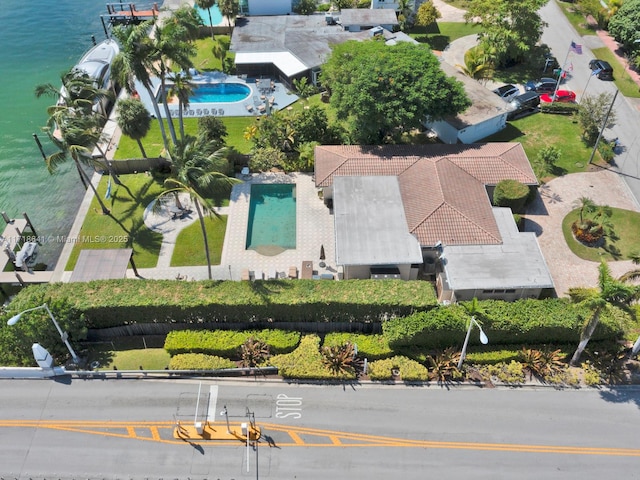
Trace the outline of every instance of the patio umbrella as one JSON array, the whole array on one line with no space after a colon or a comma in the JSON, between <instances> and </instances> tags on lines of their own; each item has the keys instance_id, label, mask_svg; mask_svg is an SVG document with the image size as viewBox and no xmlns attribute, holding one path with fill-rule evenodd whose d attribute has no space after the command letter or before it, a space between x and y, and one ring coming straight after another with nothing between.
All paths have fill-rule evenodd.
<instances>
[{"instance_id":1,"label":"patio umbrella","mask_svg":"<svg viewBox=\"0 0 640 480\"><path fill-rule=\"evenodd\" d=\"M320 255L320 260L325 260L326 257L325 254L324 246L322 245L321 244Z\"/></svg>"}]
</instances>

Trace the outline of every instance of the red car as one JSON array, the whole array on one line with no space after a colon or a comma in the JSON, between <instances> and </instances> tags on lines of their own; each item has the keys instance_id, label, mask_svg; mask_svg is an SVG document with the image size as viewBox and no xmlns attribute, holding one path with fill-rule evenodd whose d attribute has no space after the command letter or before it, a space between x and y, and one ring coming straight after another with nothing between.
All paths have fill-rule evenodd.
<instances>
[{"instance_id":1,"label":"red car","mask_svg":"<svg viewBox=\"0 0 640 480\"><path fill-rule=\"evenodd\" d=\"M544 94L540 96L540 101L545 103L558 102L564 102L566 103L571 102L575 102L576 96L574 92L567 90L559 90L556 92L555 99L553 93L549 94Z\"/></svg>"}]
</instances>

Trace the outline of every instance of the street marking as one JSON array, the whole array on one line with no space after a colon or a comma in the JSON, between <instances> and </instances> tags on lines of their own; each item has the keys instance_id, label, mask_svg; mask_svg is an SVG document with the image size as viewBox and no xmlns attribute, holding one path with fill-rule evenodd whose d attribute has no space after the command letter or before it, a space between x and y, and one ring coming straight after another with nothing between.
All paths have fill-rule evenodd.
<instances>
[{"instance_id":1,"label":"street marking","mask_svg":"<svg viewBox=\"0 0 640 480\"><path fill-rule=\"evenodd\" d=\"M305 447L309 448L326 447L335 448L356 447L361 448L382 447L494 451L528 453L541 453L571 455L586 455L640 457L640 449L620 448L521 444L416 440L312 428L263 423L259 425L266 433L277 432L288 435L290 442L277 442L277 447ZM0 420L0 428L39 428L102 436L183 445L187 443L173 438L174 422L154 422L84 421ZM208 447L219 446L238 446L238 441L208 441L194 442L193 440L189 443ZM240 428L240 422L231 422L234 428ZM256 445L266 447L268 443L261 442Z\"/></svg>"},{"instance_id":2,"label":"street marking","mask_svg":"<svg viewBox=\"0 0 640 480\"><path fill-rule=\"evenodd\" d=\"M212 423L216 421L217 412L216 409L218 393L218 385L210 385L210 389L209 400L207 415L205 419L205 423L208 421Z\"/></svg>"}]
</instances>

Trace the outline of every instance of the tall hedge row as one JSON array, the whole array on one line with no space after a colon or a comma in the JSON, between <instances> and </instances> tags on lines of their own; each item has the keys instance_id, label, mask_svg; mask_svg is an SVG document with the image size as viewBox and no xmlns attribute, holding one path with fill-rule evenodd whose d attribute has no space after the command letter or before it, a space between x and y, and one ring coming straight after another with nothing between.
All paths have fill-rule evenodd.
<instances>
[{"instance_id":1,"label":"tall hedge row","mask_svg":"<svg viewBox=\"0 0 640 480\"><path fill-rule=\"evenodd\" d=\"M88 328L97 329L136 323L158 323L256 322L291 321L299 322L366 321L379 321L390 316L403 316L438 305L434 290L428 282L419 282L362 280L334 282L309 280L286 280L249 282L217 281L187 282L183 281L122 279L81 283L59 283L33 286L23 289L14 301L21 305L39 305L42 298L64 299L86 316Z\"/></svg>"},{"instance_id":2,"label":"tall hedge row","mask_svg":"<svg viewBox=\"0 0 640 480\"><path fill-rule=\"evenodd\" d=\"M513 302L491 301L479 302L484 313L477 316L492 345L562 343L578 343L581 327L591 314L589 309L572 304L567 299L527 300ZM469 315L461 305L452 305L423 312L419 312L409 316L389 320L383 323L383 333L392 348L404 346L419 346L427 348L442 348L462 344L469 323ZM602 314L600 322L592 340L616 340L623 334L622 328L623 316L620 311L613 310ZM470 338L471 344L479 344L479 335L475 332Z\"/></svg>"}]
</instances>

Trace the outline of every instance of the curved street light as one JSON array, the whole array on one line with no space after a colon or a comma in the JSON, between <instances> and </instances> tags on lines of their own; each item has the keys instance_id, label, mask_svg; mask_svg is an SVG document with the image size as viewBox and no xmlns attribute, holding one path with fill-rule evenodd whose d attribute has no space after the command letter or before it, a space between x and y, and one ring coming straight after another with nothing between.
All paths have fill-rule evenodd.
<instances>
[{"instance_id":1,"label":"curved street light","mask_svg":"<svg viewBox=\"0 0 640 480\"><path fill-rule=\"evenodd\" d=\"M472 328L474 324L478 327L480 335L479 334L480 341L484 346L489 342L488 338L482 329L480 324L476 321L473 315L470 320L469 325L464 342L459 362L457 367L459 371L466 357L466 352Z\"/></svg>"},{"instance_id":2,"label":"curved street light","mask_svg":"<svg viewBox=\"0 0 640 480\"><path fill-rule=\"evenodd\" d=\"M25 310L15 315L8 320L7 323L10 326L15 325L20 319L23 314L33 311L41 309L45 309L46 310L59 333L62 340L65 344L71 355L74 363L79 366L80 360L71 346L68 340L68 334L62 330L46 303L40 306Z\"/></svg>"}]
</instances>

